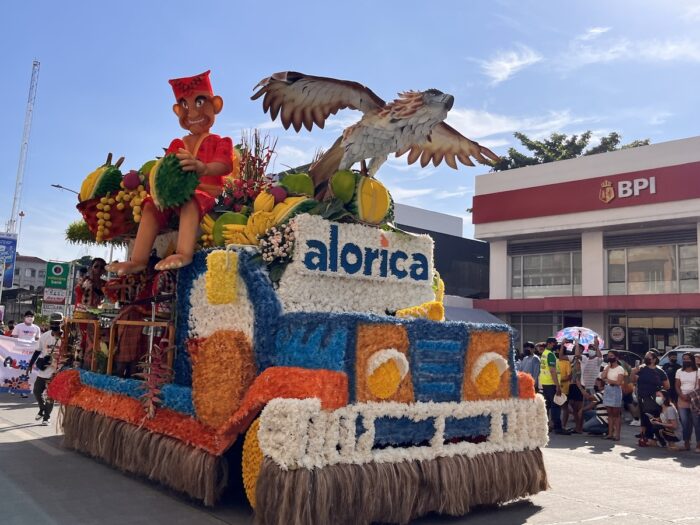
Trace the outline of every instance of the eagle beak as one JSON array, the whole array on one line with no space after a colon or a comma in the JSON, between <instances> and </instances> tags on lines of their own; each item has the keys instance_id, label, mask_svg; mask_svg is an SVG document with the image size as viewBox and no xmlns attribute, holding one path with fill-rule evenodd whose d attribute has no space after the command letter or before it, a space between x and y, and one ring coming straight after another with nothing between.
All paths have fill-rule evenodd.
<instances>
[{"instance_id":1,"label":"eagle beak","mask_svg":"<svg viewBox=\"0 0 700 525\"><path fill-rule=\"evenodd\" d=\"M443 103L449 112L452 108L454 104L454 98L452 95L446 94L444 95L443 96Z\"/></svg>"}]
</instances>

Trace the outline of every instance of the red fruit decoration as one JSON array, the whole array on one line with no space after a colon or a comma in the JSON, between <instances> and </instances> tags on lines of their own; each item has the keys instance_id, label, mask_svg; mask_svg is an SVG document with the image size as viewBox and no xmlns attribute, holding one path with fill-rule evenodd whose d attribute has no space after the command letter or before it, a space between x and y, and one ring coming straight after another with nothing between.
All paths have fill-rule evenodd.
<instances>
[{"instance_id":1,"label":"red fruit decoration","mask_svg":"<svg viewBox=\"0 0 700 525\"><path fill-rule=\"evenodd\" d=\"M267 191L273 196L275 200L275 204L278 204L286 199L288 195L288 193L286 189L280 186L272 186Z\"/></svg>"},{"instance_id":2,"label":"red fruit decoration","mask_svg":"<svg viewBox=\"0 0 700 525\"><path fill-rule=\"evenodd\" d=\"M122 181L125 189L129 190L133 190L137 188L141 183L141 178L139 172L135 171L136 170L132 170L125 174Z\"/></svg>"}]
</instances>

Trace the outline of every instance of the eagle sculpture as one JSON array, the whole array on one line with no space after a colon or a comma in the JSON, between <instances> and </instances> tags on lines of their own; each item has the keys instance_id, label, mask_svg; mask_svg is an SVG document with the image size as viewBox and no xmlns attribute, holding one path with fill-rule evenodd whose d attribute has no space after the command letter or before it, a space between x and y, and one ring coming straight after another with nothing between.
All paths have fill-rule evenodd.
<instances>
[{"instance_id":1,"label":"eagle sculpture","mask_svg":"<svg viewBox=\"0 0 700 525\"><path fill-rule=\"evenodd\" d=\"M412 164L420 158L420 164L424 167L431 162L437 167L443 160L451 167L457 170L457 162L474 167L471 157L485 165L499 158L488 149L465 137L453 128L443 122L454 103L454 97L435 89L401 92L398 98L388 104L368 88L356 82L309 75L292 71L276 73L256 84L252 101L262 97L263 109L274 121L279 114L285 130L292 126L298 133L303 125L309 132L314 124L323 129L327 117L345 108L359 110L364 114L358 122L344 130L342 136L310 168L309 172L316 186L316 198L325 198L328 180L338 170L350 169L359 160L364 167L368 158L367 175L373 176L392 152L398 157L408 153L408 163Z\"/></svg>"}]
</instances>

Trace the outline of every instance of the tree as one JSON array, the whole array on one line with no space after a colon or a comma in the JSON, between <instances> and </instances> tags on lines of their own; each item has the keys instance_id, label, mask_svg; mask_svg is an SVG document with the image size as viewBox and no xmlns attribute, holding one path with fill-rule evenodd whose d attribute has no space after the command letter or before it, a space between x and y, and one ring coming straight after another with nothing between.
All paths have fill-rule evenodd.
<instances>
[{"instance_id":1,"label":"tree","mask_svg":"<svg viewBox=\"0 0 700 525\"><path fill-rule=\"evenodd\" d=\"M569 137L565 134L559 133L552 133L549 138L542 140L533 140L523 133L515 132L514 135L528 151L532 153L531 157L519 152L514 148L509 148L508 155L501 157L500 161L494 164L492 171L501 171L573 158L624 149L648 145L650 141L649 139L637 140L625 145L620 145L621 135L616 132L612 132L602 138L597 146L588 147L592 136L591 130L579 135L573 135Z\"/></svg>"}]
</instances>

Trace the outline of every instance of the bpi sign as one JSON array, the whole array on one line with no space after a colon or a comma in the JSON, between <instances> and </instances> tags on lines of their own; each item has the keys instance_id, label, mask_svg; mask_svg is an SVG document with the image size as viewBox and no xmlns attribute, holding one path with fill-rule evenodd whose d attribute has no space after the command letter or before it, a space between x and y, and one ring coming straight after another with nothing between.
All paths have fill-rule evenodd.
<instances>
[{"instance_id":1,"label":"bpi sign","mask_svg":"<svg viewBox=\"0 0 700 525\"><path fill-rule=\"evenodd\" d=\"M601 183L599 195L599 199L606 204L617 198L626 198L639 196L644 192L651 195L656 194L656 178L654 176L646 178L639 178L631 180L622 180L617 182L617 191L611 182L607 180Z\"/></svg>"}]
</instances>

